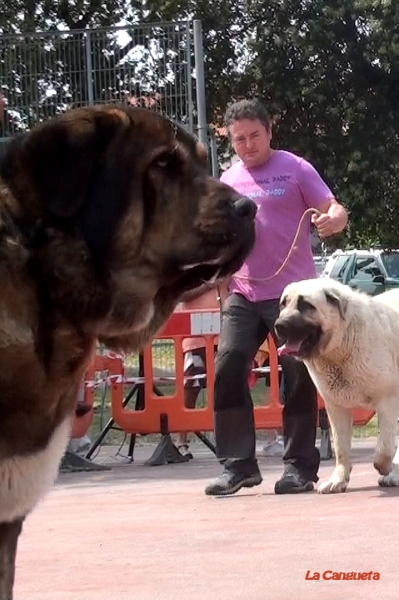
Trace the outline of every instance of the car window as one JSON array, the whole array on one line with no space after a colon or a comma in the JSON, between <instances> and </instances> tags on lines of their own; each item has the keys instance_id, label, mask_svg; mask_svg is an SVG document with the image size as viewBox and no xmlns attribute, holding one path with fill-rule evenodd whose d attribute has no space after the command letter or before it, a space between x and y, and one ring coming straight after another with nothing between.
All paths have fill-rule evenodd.
<instances>
[{"instance_id":1,"label":"car window","mask_svg":"<svg viewBox=\"0 0 399 600\"><path fill-rule=\"evenodd\" d=\"M357 257L356 260L354 270L354 278L361 281L372 281L375 276L383 274L374 257L367 256L369 257Z\"/></svg>"},{"instance_id":2,"label":"car window","mask_svg":"<svg viewBox=\"0 0 399 600\"><path fill-rule=\"evenodd\" d=\"M381 260L386 270L388 276L394 278L399 278L399 253L395 252L388 252L381 255Z\"/></svg>"},{"instance_id":3,"label":"car window","mask_svg":"<svg viewBox=\"0 0 399 600\"><path fill-rule=\"evenodd\" d=\"M347 255L345 256L339 256L337 257L333 266L329 274L329 277L339 280L342 280L347 265L351 257Z\"/></svg>"}]
</instances>

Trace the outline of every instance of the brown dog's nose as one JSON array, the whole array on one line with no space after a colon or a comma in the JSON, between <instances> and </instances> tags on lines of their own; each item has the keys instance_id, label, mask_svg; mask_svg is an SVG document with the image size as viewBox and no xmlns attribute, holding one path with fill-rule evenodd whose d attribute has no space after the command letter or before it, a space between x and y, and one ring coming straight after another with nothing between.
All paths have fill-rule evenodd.
<instances>
[{"instance_id":1,"label":"brown dog's nose","mask_svg":"<svg viewBox=\"0 0 399 600\"><path fill-rule=\"evenodd\" d=\"M234 202L234 209L236 213L239 217L248 217L253 219L255 216L257 211L257 207L255 203L251 200L245 196L241 196L236 200Z\"/></svg>"}]
</instances>

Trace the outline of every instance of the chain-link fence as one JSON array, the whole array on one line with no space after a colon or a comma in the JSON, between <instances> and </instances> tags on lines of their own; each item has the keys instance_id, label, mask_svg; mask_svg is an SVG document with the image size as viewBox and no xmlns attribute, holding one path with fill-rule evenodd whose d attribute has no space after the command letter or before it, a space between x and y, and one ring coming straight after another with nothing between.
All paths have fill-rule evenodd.
<instances>
[{"instance_id":1,"label":"chain-link fence","mask_svg":"<svg viewBox=\"0 0 399 600\"><path fill-rule=\"evenodd\" d=\"M1 137L28 130L44 119L65 111L69 108L96 103L117 102L127 102L135 106L142 106L159 111L187 126L192 132L195 128L195 97L194 90L195 80L192 76L194 65L194 45L192 28L190 22L145 24L132 27L107 28L79 31L62 31L16 35L5 35L0 37L0 88L5 100L6 109Z\"/></svg>"}]
</instances>

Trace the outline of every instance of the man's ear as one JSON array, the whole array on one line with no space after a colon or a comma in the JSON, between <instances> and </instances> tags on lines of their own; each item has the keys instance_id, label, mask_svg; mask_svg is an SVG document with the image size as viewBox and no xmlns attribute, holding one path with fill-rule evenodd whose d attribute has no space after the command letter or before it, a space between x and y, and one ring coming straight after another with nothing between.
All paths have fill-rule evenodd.
<instances>
[{"instance_id":1,"label":"man's ear","mask_svg":"<svg viewBox=\"0 0 399 600\"><path fill-rule=\"evenodd\" d=\"M340 296L336 293L329 290L330 291L325 291L325 294L327 302L334 306L338 309L340 317L344 320L345 318L348 303L346 299Z\"/></svg>"},{"instance_id":2,"label":"man's ear","mask_svg":"<svg viewBox=\"0 0 399 600\"><path fill-rule=\"evenodd\" d=\"M82 205L88 190L94 165L105 150L113 137L120 131L128 127L130 120L122 110L94 110L89 108L68 112L54 119L45 122L30 132L24 141L24 151L31 178L37 193L51 214L60 218L68 218L76 214Z\"/></svg>"}]
</instances>

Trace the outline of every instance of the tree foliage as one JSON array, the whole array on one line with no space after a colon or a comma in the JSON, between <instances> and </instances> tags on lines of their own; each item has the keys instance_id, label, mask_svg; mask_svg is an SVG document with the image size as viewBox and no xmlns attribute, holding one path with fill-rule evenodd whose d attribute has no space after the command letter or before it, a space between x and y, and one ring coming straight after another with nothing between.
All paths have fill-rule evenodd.
<instances>
[{"instance_id":1,"label":"tree foliage","mask_svg":"<svg viewBox=\"0 0 399 600\"><path fill-rule=\"evenodd\" d=\"M393 1L313 0L309 3L298 0L284 0L259 4L251 9L256 35L253 42L254 58L249 70L251 79L257 82L258 92L277 117L276 140L279 146L291 148L306 156L316 164L341 199L351 210L350 241L357 244L368 241L398 247L397 213L399 208L399 146L398 142L399 114L397 100L399 89L399 5ZM268 24L262 28L259 23Z\"/></svg>"},{"instance_id":2,"label":"tree foliage","mask_svg":"<svg viewBox=\"0 0 399 600\"><path fill-rule=\"evenodd\" d=\"M188 123L190 119L190 106L188 89L189 73L187 66L190 55L186 27L182 24L147 25L139 23L141 12L133 3L129 5L123 0L65 0L55 3L45 0L15 1L8 4L6 13L0 13L0 87L6 99L5 135L27 130L41 120L70 108L94 102L125 101L159 110L180 121Z\"/></svg>"}]
</instances>

